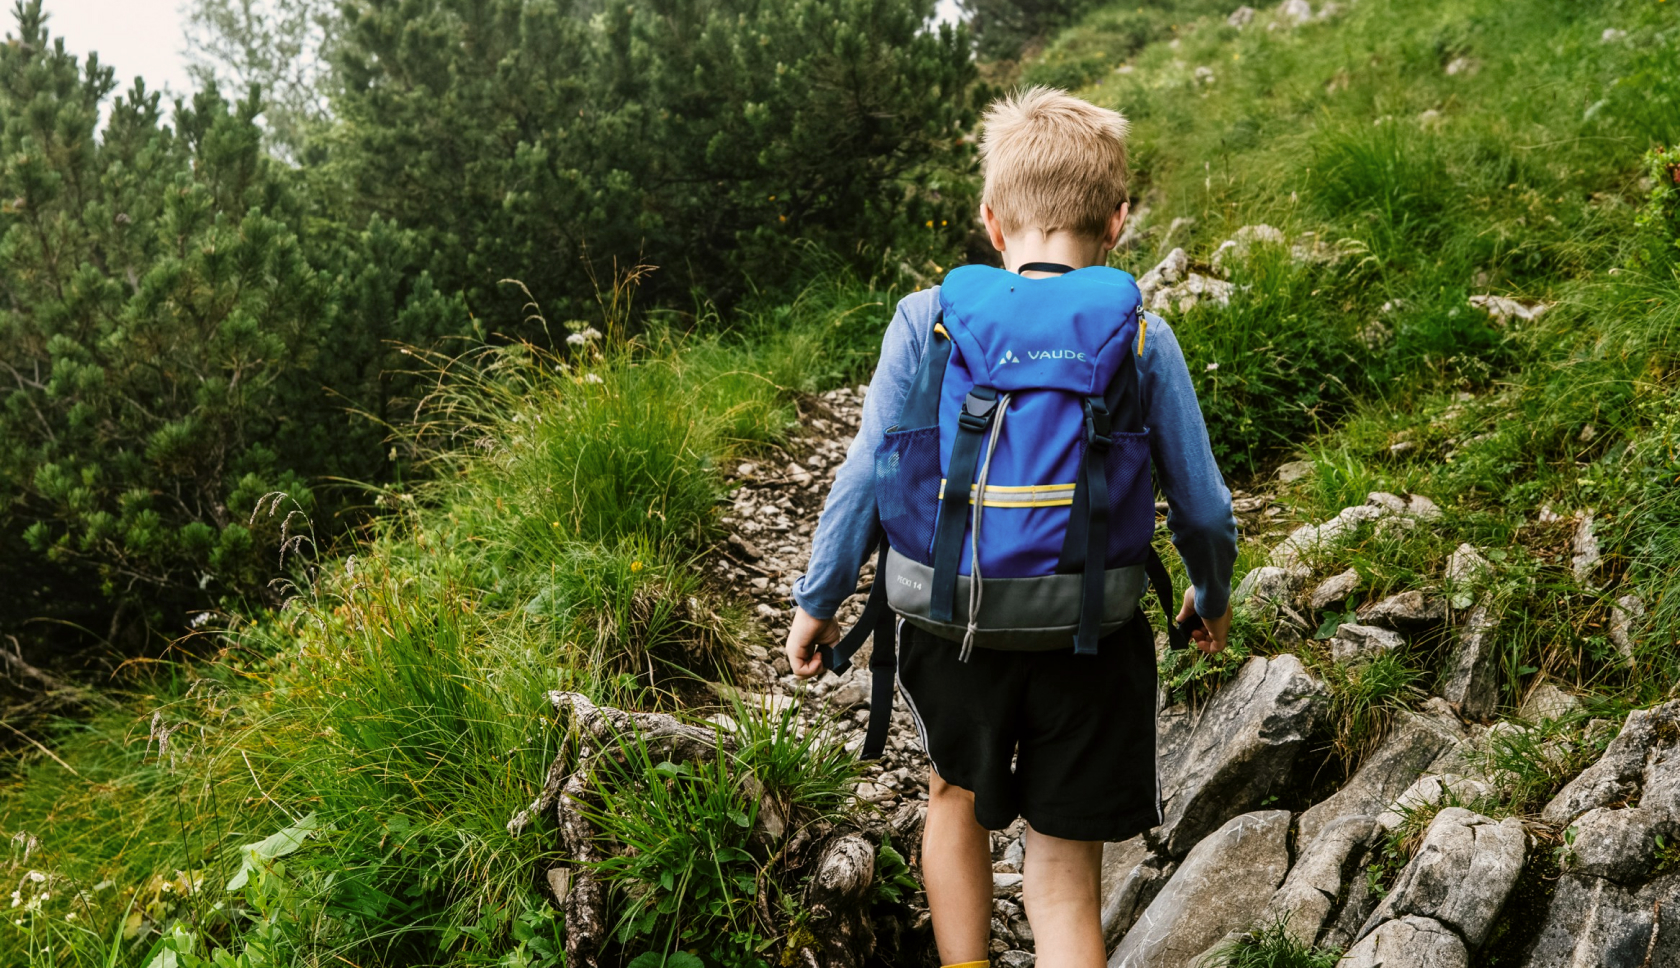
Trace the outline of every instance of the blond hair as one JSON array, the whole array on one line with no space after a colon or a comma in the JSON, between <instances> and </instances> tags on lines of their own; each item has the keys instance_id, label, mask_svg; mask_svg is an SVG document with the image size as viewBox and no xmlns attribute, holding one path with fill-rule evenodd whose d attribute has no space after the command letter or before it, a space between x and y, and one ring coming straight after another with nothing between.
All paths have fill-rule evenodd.
<instances>
[{"instance_id":1,"label":"blond hair","mask_svg":"<svg viewBox=\"0 0 1680 968\"><path fill-rule=\"evenodd\" d=\"M1128 169L1125 139L1130 125L1120 113L1099 107L1057 89L1035 86L993 102L985 113L980 149L984 173L983 203L991 208L1009 235L1029 226L1047 233L1065 229L1087 236L1102 236L1114 211L1127 200Z\"/></svg>"}]
</instances>

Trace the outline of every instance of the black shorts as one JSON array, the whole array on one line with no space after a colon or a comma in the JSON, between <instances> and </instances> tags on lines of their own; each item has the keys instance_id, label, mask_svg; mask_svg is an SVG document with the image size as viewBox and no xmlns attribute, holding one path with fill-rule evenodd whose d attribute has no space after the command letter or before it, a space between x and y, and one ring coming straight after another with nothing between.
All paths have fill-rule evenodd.
<instances>
[{"instance_id":1,"label":"black shorts","mask_svg":"<svg viewBox=\"0 0 1680 968\"><path fill-rule=\"evenodd\" d=\"M912 712L934 769L944 780L974 793L976 819L987 829L1002 829L1021 816L1038 832L1074 841L1121 841L1161 823L1156 758L1157 678L1152 634L1141 610L1128 625L1101 640L1097 656L1075 656L1071 649L1048 652L1020 652L974 648L967 663L958 661L959 643L937 637L906 622L900 623L899 686Z\"/></svg>"}]
</instances>

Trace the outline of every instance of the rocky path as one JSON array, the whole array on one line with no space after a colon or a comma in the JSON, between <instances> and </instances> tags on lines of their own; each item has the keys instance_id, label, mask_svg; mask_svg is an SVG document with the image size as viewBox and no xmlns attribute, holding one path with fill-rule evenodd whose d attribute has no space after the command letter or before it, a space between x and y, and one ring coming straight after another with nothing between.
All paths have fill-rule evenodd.
<instances>
[{"instance_id":1,"label":"rocky path","mask_svg":"<svg viewBox=\"0 0 1680 968\"><path fill-rule=\"evenodd\" d=\"M1112 968L1188 968L1256 924L1282 922L1297 941L1345 950L1339 968L1468 966L1497 948L1499 963L1534 968L1592 963L1622 968L1680 965L1680 873L1666 843L1680 832L1680 701L1632 715L1600 761L1567 786L1536 818L1503 817L1498 804L1512 777L1488 766L1489 744L1533 734L1542 722L1579 714L1579 701L1551 684L1539 687L1512 719L1496 722L1500 675L1495 641L1501 617L1482 596L1491 564L1476 547L1460 545L1434 587L1367 602L1324 643L1309 641L1323 614L1359 597L1360 574L1329 568L1338 547L1360 533L1442 527L1440 510L1424 496L1377 493L1323 522L1300 524L1270 496L1235 494L1244 533L1268 543L1266 561L1248 573L1235 595L1289 652L1251 658L1200 707L1164 706L1159 715L1159 765L1166 821L1148 834L1105 847L1103 924ZM720 579L753 595L768 647L756 646L746 689L774 708L796 703L807 728L831 729L853 749L862 744L870 686L866 667L804 683L789 675L779 647L786 633L790 585L804 569L823 500L857 427L864 387L835 390L802 406L803 434L778 461L741 464L726 524L731 534L713 564ZM1332 691L1320 674L1326 661L1353 673L1382 652L1444 641L1447 657L1433 695L1398 713L1383 742L1332 792L1304 780L1322 770ZM913 863L925 810L927 766L909 712L898 700L885 758L868 766L856 795L880 808ZM1033 965L1033 939L1020 904L1021 826L994 834L993 963L1006 966ZM856 619L872 580L868 567L839 616L847 627ZM1590 516L1578 525L1575 551L1592 543ZM1583 735L1608 736L1614 722L1582 723ZM1413 848L1395 870L1394 843L1401 834ZM1555 882L1556 902L1547 902L1540 881ZM1534 858L1558 855L1557 873ZM1280 480L1311 470L1285 465Z\"/></svg>"},{"instance_id":2,"label":"rocky path","mask_svg":"<svg viewBox=\"0 0 1680 968\"><path fill-rule=\"evenodd\" d=\"M804 403L800 417L808 433L789 443L784 460L743 463L734 469L732 505L722 521L729 535L712 566L718 578L733 587L749 589L769 648L754 646L752 689L772 708L797 702L807 726L834 729L852 750L861 747L867 722L870 685L867 645L847 674L802 681L791 675L779 648L786 635L791 585L804 570L823 501L858 427L865 387L836 389ZM884 758L868 766L856 795L894 817L894 826L914 835L926 810L928 765L907 706L898 696ZM992 954L995 964L1016 968L1033 965L1033 939L1020 902L1023 820L994 835L994 912ZM1265 533L1286 512L1268 496L1238 492L1234 503L1247 528ZM1133 844L1110 847L1104 885L1112 890L1138 867L1148 869L1152 859L1136 857ZM873 562L865 564L856 592L837 613L843 627L849 628L859 616L873 580ZM1118 908L1105 918L1112 933L1125 915ZM918 843L901 843L912 861L917 861ZM925 925L926 910L919 910L919 923Z\"/></svg>"}]
</instances>

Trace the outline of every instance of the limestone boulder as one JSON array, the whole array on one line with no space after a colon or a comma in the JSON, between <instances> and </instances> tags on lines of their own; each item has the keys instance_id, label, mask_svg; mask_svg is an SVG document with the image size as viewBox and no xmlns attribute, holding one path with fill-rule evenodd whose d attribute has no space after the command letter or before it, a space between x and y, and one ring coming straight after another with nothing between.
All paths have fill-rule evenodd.
<instances>
[{"instance_id":1,"label":"limestone boulder","mask_svg":"<svg viewBox=\"0 0 1680 968\"><path fill-rule=\"evenodd\" d=\"M1518 717L1531 723L1537 723L1548 720L1558 720L1578 711L1581 707L1580 699L1553 684L1548 682L1537 686L1524 700L1519 708Z\"/></svg>"},{"instance_id":2,"label":"limestone boulder","mask_svg":"<svg viewBox=\"0 0 1680 968\"><path fill-rule=\"evenodd\" d=\"M1287 783L1296 758L1325 719L1328 703L1325 684L1309 674L1296 656L1286 654L1269 658L1254 657L1201 708L1168 769L1161 771L1164 823L1154 832L1168 857L1181 857L1203 838L1235 815L1252 810Z\"/></svg>"},{"instance_id":3,"label":"limestone boulder","mask_svg":"<svg viewBox=\"0 0 1680 968\"><path fill-rule=\"evenodd\" d=\"M1313 610L1322 610L1332 605L1346 600L1353 592L1357 591L1360 584L1360 576L1356 570L1349 569L1327 579L1316 587L1309 596L1308 603Z\"/></svg>"},{"instance_id":4,"label":"limestone boulder","mask_svg":"<svg viewBox=\"0 0 1680 968\"><path fill-rule=\"evenodd\" d=\"M1400 634L1389 629L1376 626L1353 623L1345 623L1338 627L1329 644L1333 660L1339 663L1350 663L1367 662L1385 653L1404 648L1405 640Z\"/></svg>"},{"instance_id":5,"label":"limestone boulder","mask_svg":"<svg viewBox=\"0 0 1680 968\"><path fill-rule=\"evenodd\" d=\"M1498 626L1498 616L1485 605L1474 608L1458 632L1449 663L1442 677L1439 694L1455 707L1464 719L1487 720L1497 710L1499 693L1498 658L1493 638Z\"/></svg>"},{"instance_id":6,"label":"limestone boulder","mask_svg":"<svg viewBox=\"0 0 1680 968\"><path fill-rule=\"evenodd\" d=\"M1268 563L1278 567L1289 567L1310 564L1312 559L1330 550L1354 533L1361 524L1378 520L1390 513L1388 509L1379 505L1366 504L1345 508L1334 517L1319 525L1302 525L1274 547L1269 556Z\"/></svg>"},{"instance_id":7,"label":"limestone boulder","mask_svg":"<svg viewBox=\"0 0 1680 968\"><path fill-rule=\"evenodd\" d=\"M1302 844L1311 844L1324 829L1339 818L1359 815L1374 816L1389 808L1443 753L1466 738L1454 720L1405 710L1397 718L1387 738L1338 791L1303 813L1299 822L1299 839Z\"/></svg>"},{"instance_id":8,"label":"limestone boulder","mask_svg":"<svg viewBox=\"0 0 1680 968\"><path fill-rule=\"evenodd\" d=\"M1183 280L1188 272L1189 262L1187 252L1182 247L1175 248L1159 263L1136 281L1144 304L1151 303L1156 292L1171 286Z\"/></svg>"},{"instance_id":9,"label":"limestone boulder","mask_svg":"<svg viewBox=\"0 0 1680 968\"><path fill-rule=\"evenodd\" d=\"M1231 931L1243 929L1255 921L1286 876L1289 866L1288 837L1291 814L1287 811L1263 811L1236 816L1196 844L1156 898L1150 903L1110 956L1107 968L1184 968Z\"/></svg>"},{"instance_id":10,"label":"limestone boulder","mask_svg":"<svg viewBox=\"0 0 1680 968\"><path fill-rule=\"evenodd\" d=\"M1595 808L1582 815L1571 827L1571 838L1563 857L1563 868L1570 873L1607 879L1623 885L1636 885L1648 878L1656 864L1657 839L1672 840L1678 824L1664 811L1635 806L1624 808Z\"/></svg>"},{"instance_id":11,"label":"limestone boulder","mask_svg":"<svg viewBox=\"0 0 1680 968\"><path fill-rule=\"evenodd\" d=\"M1462 940L1443 924L1427 917L1407 916L1383 924L1353 947L1337 964L1337 968L1468 968L1468 952Z\"/></svg>"},{"instance_id":12,"label":"limestone boulder","mask_svg":"<svg viewBox=\"0 0 1680 968\"><path fill-rule=\"evenodd\" d=\"M1680 699L1653 708L1630 713L1617 737L1610 742L1600 759L1564 786L1542 811L1542 820L1563 827L1591 809L1626 802L1645 791L1640 805L1672 811L1680 805L1680 763L1676 763L1676 749L1680 744Z\"/></svg>"},{"instance_id":13,"label":"limestone boulder","mask_svg":"<svg viewBox=\"0 0 1680 968\"><path fill-rule=\"evenodd\" d=\"M1605 878L1567 874L1560 879L1539 934L1522 968L1655 968L1680 964L1680 872L1660 877L1637 889L1625 887Z\"/></svg>"},{"instance_id":14,"label":"limestone boulder","mask_svg":"<svg viewBox=\"0 0 1680 968\"><path fill-rule=\"evenodd\" d=\"M1478 947L1487 935L1523 867L1528 839L1520 820L1512 818L1497 822L1458 806L1441 809L1427 830L1419 851L1401 873L1392 890L1372 914L1363 930L1367 937L1387 922L1413 916L1431 919L1449 928L1470 950Z\"/></svg>"},{"instance_id":15,"label":"limestone boulder","mask_svg":"<svg viewBox=\"0 0 1680 968\"><path fill-rule=\"evenodd\" d=\"M1466 608L1474 601L1474 595L1493 573L1492 564L1472 545L1462 542L1449 557L1445 572L1445 579L1452 594L1455 607Z\"/></svg>"},{"instance_id":16,"label":"limestone boulder","mask_svg":"<svg viewBox=\"0 0 1680 968\"><path fill-rule=\"evenodd\" d=\"M1312 945L1335 913L1337 901L1346 895L1345 887L1355 878L1364 879L1360 861L1364 859L1367 847L1375 840L1378 829L1373 818L1368 816L1351 816L1338 819L1327 826L1315 837L1308 844L1278 890L1269 901L1260 919L1261 924L1282 922L1287 932L1303 945Z\"/></svg>"},{"instance_id":17,"label":"limestone boulder","mask_svg":"<svg viewBox=\"0 0 1680 968\"><path fill-rule=\"evenodd\" d=\"M1361 870L1346 881L1344 894L1339 900L1339 909L1321 931L1317 944L1323 948L1333 948L1345 951L1351 949L1364 924L1381 899Z\"/></svg>"},{"instance_id":18,"label":"limestone boulder","mask_svg":"<svg viewBox=\"0 0 1680 968\"><path fill-rule=\"evenodd\" d=\"M1144 837L1138 836L1124 842L1105 844L1101 875L1101 915L1105 948L1112 948L1136 922L1139 916L1155 898L1177 868L1176 864L1150 848Z\"/></svg>"},{"instance_id":19,"label":"limestone boulder","mask_svg":"<svg viewBox=\"0 0 1680 968\"><path fill-rule=\"evenodd\" d=\"M1297 595L1311 573L1305 567L1295 566L1286 568L1267 565L1251 570L1238 584L1232 596L1233 601L1239 602L1251 600L1287 603Z\"/></svg>"},{"instance_id":20,"label":"limestone boulder","mask_svg":"<svg viewBox=\"0 0 1680 968\"><path fill-rule=\"evenodd\" d=\"M1422 591L1411 590L1390 596L1361 608L1358 614L1360 622L1394 629L1417 630L1441 623L1446 617L1446 603L1442 599L1426 597Z\"/></svg>"},{"instance_id":21,"label":"limestone boulder","mask_svg":"<svg viewBox=\"0 0 1680 968\"><path fill-rule=\"evenodd\" d=\"M1401 826L1407 815L1415 811L1444 804L1462 804L1471 802L1492 792L1491 784L1481 778L1472 776L1428 773L1418 778L1386 809L1377 815L1376 822L1384 831L1391 831Z\"/></svg>"}]
</instances>

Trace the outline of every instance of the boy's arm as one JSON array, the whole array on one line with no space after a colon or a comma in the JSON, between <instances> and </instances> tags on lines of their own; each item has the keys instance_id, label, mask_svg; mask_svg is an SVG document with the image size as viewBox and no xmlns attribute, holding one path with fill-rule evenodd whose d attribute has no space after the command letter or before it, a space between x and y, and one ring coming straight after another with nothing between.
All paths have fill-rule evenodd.
<instances>
[{"instance_id":1,"label":"boy's arm","mask_svg":"<svg viewBox=\"0 0 1680 968\"><path fill-rule=\"evenodd\" d=\"M879 527L874 487L874 456L887 428L896 420L916 372L938 306L936 289L915 293L900 302L883 339L880 358L865 400L860 427L830 490L814 536L807 571L793 584L792 595L798 607L788 639L789 658L795 672L807 676L821 670L813 646L838 639L838 630L832 619L842 602L855 591L859 570L870 552L870 542Z\"/></svg>"},{"instance_id":2,"label":"boy's arm","mask_svg":"<svg viewBox=\"0 0 1680 968\"><path fill-rule=\"evenodd\" d=\"M1175 546L1183 559L1193 589L1195 612L1211 625L1229 615L1232 573L1237 551L1237 527L1228 490L1212 454L1206 427L1181 349L1170 327L1159 317L1146 313L1141 325L1139 372L1145 426L1149 428L1152 452L1159 485L1169 507L1168 522ZM1216 637L1223 647L1224 627Z\"/></svg>"}]
</instances>

